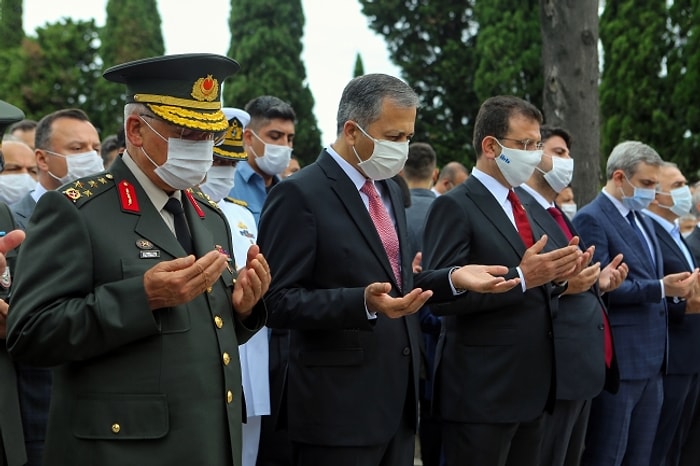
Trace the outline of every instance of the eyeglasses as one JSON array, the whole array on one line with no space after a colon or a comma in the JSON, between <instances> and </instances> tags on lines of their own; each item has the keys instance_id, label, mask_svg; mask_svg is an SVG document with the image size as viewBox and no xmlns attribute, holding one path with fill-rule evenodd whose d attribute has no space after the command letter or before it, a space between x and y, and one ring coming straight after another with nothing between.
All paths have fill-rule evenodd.
<instances>
[{"instance_id":1,"label":"eyeglasses","mask_svg":"<svg viewBox=\"0 0 700 466\"><path fill-rule=\"evenodd\" d=\"M518 143L523 145L523 150L542 150L544 146L543 142L539 142L528 139L521 140L510 138L502 137L496 139L505 140Z\"/></svg>"},{"instance_id":2,"label":"eyeglasses","mask_svg":"<svg viewBox=\"0 0 700 466\"><path fill-rule=\"evenodd\" d=\"M139 116L148 118L163 122L164 123L175 131L179 131L179 138L187 140L214 140L215 145L223 140L226 131L214 132L210 132L200 131L173 125L164 120L149 114L139 114Z\"/></svg>"}]
</instances>

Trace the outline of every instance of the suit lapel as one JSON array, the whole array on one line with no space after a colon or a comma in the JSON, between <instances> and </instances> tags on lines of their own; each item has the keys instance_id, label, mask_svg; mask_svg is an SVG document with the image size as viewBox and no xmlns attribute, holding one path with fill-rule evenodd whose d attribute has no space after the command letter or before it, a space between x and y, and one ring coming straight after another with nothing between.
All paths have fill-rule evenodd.
<instances>
[{"instance_id":1,"label":"suit lapel","mask_svg":"<svg viewBox=\"0 0 700 466\"><path fill-rule=\"evenodd\" d=\"M567 246L568 242L564 233L548 211L533 197L525 190L521 188L514 188L517 194L525 208L531 221L533 228L533 234L536 229L541 234L535 234L536 239L540 237L544 234L548 234L548 241L544 248L544 252Z\"/></svg>"},{"instance_id":2,"label":"suit lapel","mask_svg":"<svg viewBox=\"0 0 700 466\"><path fill-rule=\"evenodd\" d=\"M483 184L474 177L470 175L465 182L466 194L471 198L486 220L494 225L499 232L508 242L518 256L522 257L526 248L515 227L505 213L503 208Z\"/></svg>"},{"instance_id":3,"label":"suit lapel","mask_svg":"<svg viewBox=\"0 0 700 466\"><path fill-rule=\"evenodd\" d=\"M659 244L652 220L641 213L638 217L648 237L652 244L652 248L654 252L654 264L655 262L657 276L662 277L663 275L663 258L661 253ZM651 257L647 260L650 261Z\"/></svg>"},{"instance_id":4,"label":"suit lapel","mask_svg":"<svg viewBox=\"0 0 700 466\"><path fill-rule=\"evenodd\" d=\"M621 215L619 211L615 206L605 195L601 193L598 198L606 217L613 223L617 223L617 228L613 229L623 243L629 244L631 249L636 257L639 264L644 264L652 270L654 270L651 258L645 251L649 249L647 245L642 243L635 232L627 219Z\"/></svg>"},{"instance_id":5,"label":"suit lapel","mask_svg":"<svg viewBox=\"0 0 700 466\"><path fill-rule=\"evenodd\" d=\"M339 200L344 206L350 218L356 225L361 234L373 253L381 263L392 283L396 286L394 275L386 253L369 213L362 200L359 193L354 184L325 150L319 158L317 162L328 178L331 189L337 196ZM392 206L396 209L396 200L392 196Z\"/></svg>"}]
</instances>

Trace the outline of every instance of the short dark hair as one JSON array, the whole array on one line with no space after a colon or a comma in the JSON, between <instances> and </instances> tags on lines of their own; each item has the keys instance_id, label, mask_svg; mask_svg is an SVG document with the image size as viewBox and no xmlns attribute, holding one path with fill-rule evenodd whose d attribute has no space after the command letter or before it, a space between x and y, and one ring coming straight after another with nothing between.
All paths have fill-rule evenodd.
<instances>
[{"instance_id":1,"label":"short dark hair","mask_svg":"<svg viewBox=\"0 0 700 466\"><path fill-rule=\"evenodd\" d=\"M51 127L54 121L61 118L68 118L77 120L90 122L88 115L83 110L76 108L69 108L55 111L43 117L38 123L36 128L35 143L35 147L38 149L45 149L49 148L51 136Z\"/></svg>"},{"instance_id":2,"label":"short dark hair","mask_svg":"<svg viewBox=\"0 0 700 466\"><path fill-rule=\"evenodd\" d=\"M296 124L296 115L291 105L275 96L265 95L254 98L247 103L244 109L250 116L250 123L246 125L255 129L263 126L272 119L278 119L290 121Z\"/></svg>"},{"instance_id":3,"label":"short dark hair","mask_svg":"<svg viewBox=\"0 0 700 466\"><path fill-rule=\"evenodd\" d=\"M11 125L8 130L10 134L16 130L24 131L29 131L36 128L38 123L37 121L30 119L23 119Z\"/></svg>"},{"instance_id":4,"label":"short dark hair","mask_svg":"<svg viewBox=\"0 0 700 466\"><path fill-rule=\"evenodd\" d=\"M405 178L410 181L419 180L426 180L431 178L436 168L436 153L430 144L421 142L410 143L408 155L403 171Z\"/></svg>"},{"instance_id":5,"label":"short dark hair","mask_svg":"<svg viewBox=\"0 0 700 466\"><path fill-rule=\"evenodd\" d=\"M490 97L482 103L475 120L474 130L473 145L478 159L482 154L481 143L485 137L491 136L497 138L505 137L509 130L509 121L512 116L517 115L521 115L529 119L534 120L541 124L543 120L543 116L539 109L532 104L520 98L508 95Z\"/></svg>"},{"instance_id":6,"label":"short dark hair","mask_svg":"<svg viewBox=\"0 0 700 466\"><path fill-rule=\"evenodd\" d=\"M548 125L542 125L540 128L541 139L543 143L550 138L554 136L558 136L562 138L566 145L569 150L571 149L572 138L570 133L565 129L560 127L556 127Z\"/></svg>"},{"instance_id":7,"label":"short dark hair","mask_svg":"<svg viewBox=\"0 0 700 466\"><path fill-rule=\"evenodd\" d=\"M118 149L123 146L119 146L118 138L116 134L107 136L103 139L101 145L100 154L104 161L107 161L107 155L114 150Z\"/></svg>"}]
</instances>

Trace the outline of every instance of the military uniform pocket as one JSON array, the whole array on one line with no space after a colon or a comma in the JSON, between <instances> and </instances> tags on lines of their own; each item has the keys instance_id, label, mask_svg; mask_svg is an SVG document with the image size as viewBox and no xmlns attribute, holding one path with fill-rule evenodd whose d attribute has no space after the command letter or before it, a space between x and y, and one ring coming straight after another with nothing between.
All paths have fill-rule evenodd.
<instances>
[{"instance_id":1,"label":"military uniform pocket","mask_svg":"<svg viewBox=\"0 0 700 466\"><path fill-rule=\"evenodd\" d=\"M77 438L86 439L109 440L122 440L155 439L162 438L169 432L169 411L165 395L131 395L109 394L88 394L77 399L73 417L73 433Z\"/></svg>"}]
</instances>

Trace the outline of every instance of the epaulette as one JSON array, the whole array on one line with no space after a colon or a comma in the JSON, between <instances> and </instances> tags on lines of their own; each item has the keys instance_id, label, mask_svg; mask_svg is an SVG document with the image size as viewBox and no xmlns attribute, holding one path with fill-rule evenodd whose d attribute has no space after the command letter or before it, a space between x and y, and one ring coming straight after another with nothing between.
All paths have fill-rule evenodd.
<instances>
[{"instance_id":1,"label":"epaulette","mask_svg":"<svg viewBox=\"0 0 700 466\"><path fill-rule=\"evenodd\" d=\"M106 191L114 185L114 178L112 174L107 172L103 172L92 176L81 178L63 186L59 190L78 207L79 207Z\"/></svg>"},{"instance_id":2,"label":"epaulette","mask_svg":"<svg viewBox=\"0 0 700 466\"><path fill-rule=\"evenodd\" d=\"M229 196L224 198L225 201L239 205L244 207L248 207L248 203L245 201L238 199L233 198Z\"/></svg>"},{"instance_id":3,"label":"epaulette","mask_svg":"<svg viewBox=\"0 0 700 466\"><path fill-rule=\"evenodd\" d=\"M190 188L186 191L192 194L193 198L206 205L218 211L221 210L220 209L217 203L213 201L210 197L198 188Z\"/></svg>"}]
</instances>

